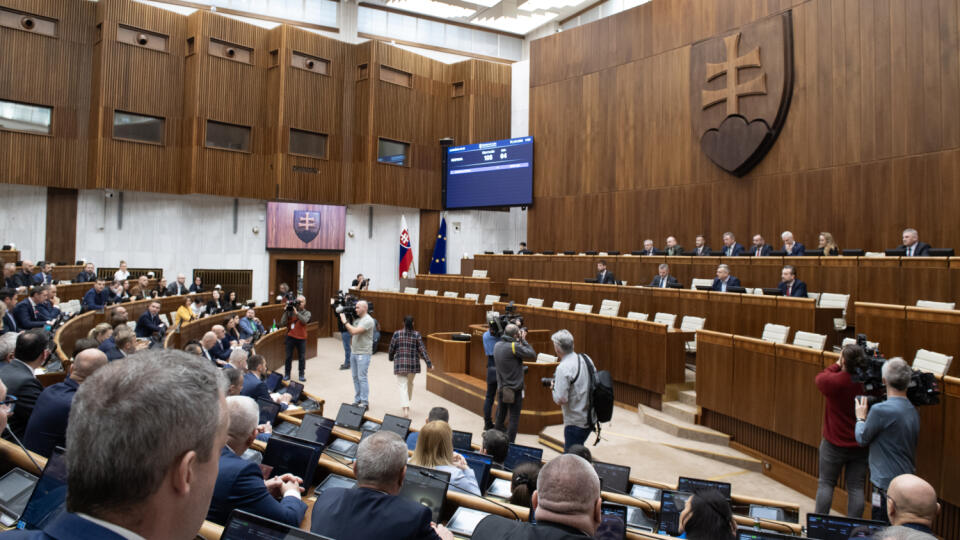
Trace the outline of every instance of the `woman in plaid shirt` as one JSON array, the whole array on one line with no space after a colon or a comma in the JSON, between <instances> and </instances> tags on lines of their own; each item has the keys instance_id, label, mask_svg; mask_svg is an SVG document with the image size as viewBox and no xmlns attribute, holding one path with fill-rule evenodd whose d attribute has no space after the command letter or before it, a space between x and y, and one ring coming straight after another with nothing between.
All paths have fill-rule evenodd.
<instances>
[{"instance_id":1,"label":"woman in plaid shirt","mask_svg":"<svg viewBox=\"0 0 960 540\"><path fill-rule=\"evenodd\" d=\"M404 328L394 333L392 337L389 349L389 360L394 362L394 369L401 398L402 414L405 418L409 418L410 404L413 393L413 385L416 374L420 372L420 357L424 359L429 370L434 369L426 350L420 333L414 330L414 318L408 315L404 319Z\"/></svg>"}]
</instances>

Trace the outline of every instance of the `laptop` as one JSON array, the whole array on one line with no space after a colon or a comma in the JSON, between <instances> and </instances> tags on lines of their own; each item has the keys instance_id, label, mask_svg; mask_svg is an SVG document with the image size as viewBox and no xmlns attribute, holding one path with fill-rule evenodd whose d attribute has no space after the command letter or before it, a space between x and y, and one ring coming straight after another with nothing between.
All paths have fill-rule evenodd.
<instances>
[{"instance_id":1,"label":"laptop","mask_svg":"<svg viewBox=\"0 0 960 540\"><path fill-rule=\"evenodd\" d=\"M652 516L641 508L636 506L626 505L627 511L627 516L626 523L627 527L640 530L646 532L654 532L658 526L658 522L656 512L652 512Z\"/></svg>"},{"instance_id":2,"label":"laptop","mask_svg":"<svg viewBox=\"0 0 960 540\"><path fill-rule=\"evenodd\" d=\"M356 453L358 444L350 440L338 438L331 441L325 449L326 453L334 455L347 460L354 460L356 457Z\"/></svg>"},{"instance_id":3,"label":"laptop","mask_svg":"<svg viewBox=\"0 0 960 540\"><path fill-rule=\"evenodd\" d=\"M770 296L782 296L782 291L778 288L764 288L762 289L763 295Z\"/></svg>"},{"instance_id":4,"label":"laptop","mask_svg":"<svg viewBox=\"0 0 960 540\"><path fill-rule=\"evenodd\" d=\"M319 496L326 490L330 488L338 488L351 489L356 486L357 482L355 479L335 474L330 474L314 489L314 496Z\"/></svg>"},{"instance_id":5,"label":"laptop","mask_svg":"<svg viewBox=\"0 0 960 540\"><path fill-rule=\"evenodd\" d=\"M292 423L282 421L273 427L272 432L285 435L296 436L300 426Z\"/></svg>"},{"instance_id":6,"label":"laptop","mask_svg":"<svg viewBox=\"0 0 960 540\"><path fill-rule=\"evenodd\" d=\"M291 395L291 403L297 403L301 397L304 387L302 383L290 381L284 390L282 389L284 393Z\"/></svg>"},{"instance_id":7,"label":"laptop","mask_svg":"<svg viewBox=\"0 0 960 540\"><path fill-rule=\"evenodd\" d=\"M372 435L376 433L378 433L378 431L369 430L364 428L361 432L360 442L362 442L367 438Z\"/></svg>"},{"instance_id":8,"label":"laptop","mask_svg":"<svg viewBox=\"0 0 960 540\"><path fill-rule=\"evenodd\" d=\"M20 468L13 468L0 479L0 524L6 527L14 526L26 507L38 478Z\"/></svg>"},{"instance_id":9,"label":"laptop","mask_svg":"<svg viewBox=\"0 0 960 540\"><path fill-rule=\"evenodd\" d=\"M446 526L454 535L463 538L470 538L479 522L490 514L482 511L461 506L454 513L451 517Z\"/></svg>"},{"instance_id":10,"label":"laptop","mask_svg":"<svg viewBox=\"0 0 960 540\"><path fill-rule=\"evenodd\" d=\"M750 504L748 513L749 517L756 519L772 521L783 521L786 519L785 512L782 508L755 504Z\"/></svg>"},{"instance_id":11,"label":"laptop","mask_svg":"<svg viewBox=\"0 0 960 540\"><path fill-rule=\"evenodd\" d=\"M359 406L345 403L343 403L339 410L335 421L335 425L349 429L358 430L363 422L363 416L365 409Z\"/></svg>"},{"instance_id":12,"label":"laptop","mask_svg":"<svg viewBox=\"0 0 960 540\"><path fill-rule=\"evenodd\" d=\"M469 432L453 430L453 446L455 450L472 451L472 433Z\"/></svg>"},{"instance_id":13,"label":"laptop","mask_svg":"<svg viewBox=\"0 0 960 540\"><path fill-rule=\"evenodd\" d=\"M276 392L280 385L282 381L282 375L278 372L271 372L267 377L265 381L268 391L272 392Z\"/></svg>"},{"instance_id":14,"label":"laptop","mask_svg":"<svg viewBox=\"0 0 960 540\"><path fill-rule=\"evenodd\" d=\"M398 496L411 500L429 508L432 514L432 521L439 523L441 510L445 499L451 474L448 472L407 464L405 480Z\"/></svg>"},{"instance_id":15,"label":"laptop","mask_svg":"<svg viewBox=\"0 0 960 540\"><path fill-rule=\"evenodd\" d=\"M272 467L269 477L274 477L289 473L302 479L306 487L311 483L320 457L322 446L315 443L313 445L303 440L298 440L277 434L271 437L263 454L262 465Z\"/></svg>"},{"instance_id":16,"label":"laptop","mask_svg":"<svg viewBox=\"0 0 960 540\"><path fill-rule=\"evenodd\" d=\"M231 513L221 535L220 540L330 540L329 538L255 515L235 509Z\"/></svg>"},{"instance_id":17,"label":"laptop","mask_svg":"<svg viewBox=\"0 0 960 540\"><path fill-rule=\"evenodd\" d=\"M702 291L713 291L712 286L704 285L697 285L695 290Z\"/></svg>"},{"instance_id":18,"label":"laptop","mask_svg":"<svg viewBox=\"0 0 960 540\"><path fill-rule=\"evenodd\" d=\"M906 256L906 249L887 249L883 251L886 257L901 257Z\"/></svg>"},{"instance_id":19,"label":"laptop","mask_svg":"<svg viewBox=\"0 0 960 540\"><path fill-rule=\"evenodd\" d=\"M630 490L630 496L636 498L654 501L658 501L660 498L661 490L655 487L637 484L634 484Z\"/></svg>"},{"instance_id":20,"label":"laptop","mask_svg":"<svg viewBox=\"0 0 960 540\"><path fill-rule=\"evenodd\" d=\"M296 435L299 439L312 440L318 443L327 444L334 426L334 421L319 415L305 415L303 418Z\"/></svg>"},{"instance_id":21,"label":"laptop","mask_svg":"<svg viewBox=\"0 0 960 540\"><path fill-rule=\"evenodd\" d=\"M543 451L541 448L537 448L509 443L508 452L504 462L504 469L511 471L520 463L529 461L537 464L541 464Z\"/></svg>"},{"instance_id":22,"label":"laptop","mask_svg":"<svg viewBox=\"0 0 960 540\"><path fill-rule=\"evenodd\" d=\"M491 483L485 494L486 496L493 497L505 500L509 500L512 494L511 485L511 481L501 478L493 478Z\"/></svg>"},{"instance_id":23,"label":"laptop","mask_svg":"<svg viewBox=\"0 0 960 540\"><path fill-rule=\"evenodd\" d=\"M389 414L386 414L383 418L381 425L380 430L393 432L399 435L404 440L406 440L411 422L410 419L400 417Z\"/></svg>"},{"instance_id":24,"label":"laptop","mask_svg":"<svg viewBox=\"0 0 960 540\"><path fill-rule=\"evenodd\" d=\"M807 537L812 539L827 540L847 540L850 536L852 530L858 527L869 527L874 533L888 527L884 522L830 515L811 513L807 515Z\"/></svg>"},{"instance_id":25,"label":"laptop","mask_svg":"<svg viewBox=\"0 0 960 540\"><path fill-rule=\"evenodd\" d=\"M658 530L659 534L667 534L671 536L675 536L679 535L680 516L685 507L687 499L692 496L692 493L680 491L668 490L662 490L660 501L661 505L658 523Z\"/></svg>"},{"instance_id":26,"label":"laptop","mask_svg":"<svg viewBox=\"0 0 960 540\"><path fill-rule=\"evenodd\" d=\"M700 479L685 477L679 477L677 491L689 492L693 493L702 489L716 489L729 501L731 498L731 484L726 482L718 482Z\"/></svg>"},{"instance_id":27,"label":"laptop","mask_svg":"<svg viewBox=\"0 0 960 540\"><path fill-rule=\"evenodd\" d=\"M490 471L492 464L492 458L485 456L479 458L474 456L463 455L464 458L468 465L473 471L481 492L482 493L486 488L489 481Z\"/></svg>"},{"instance_id":28,"label":"laptop","mask_svg":"<svg viewBox=\"0 0 960 540\"><path fill-rule=\"evenodd\" d=\"M360 426L359 430L379 431L381 428L381 424L370 420L365 420Z\"/></svg>"},{"instance_id":29,"label":"laptop","mask_svg":"<svg viewBox=\"0 0 960 540\"><path fill-rule=\"evenodd\" d=\"M742 294L746 292L745 288L741 286L728 286L726 292L731 293L738 293Z\"/></svg>"},{"instance_id":30,"label":"laptop","mask_svg":"<svg viewBox=\"0 0 960 540\"><path fill-rule=\"evenodd\" d=\"M798 537L794 536L776 533L769 531L758 531L753 529L739 528L737 531L737 540L794 540Z\"/></svg>"},{"instance_id":31,"label":"laptop","mask_svg":"<svg viewBox=\"0 0 960 540\"><path fill-rule=\"evenodd\" d=\"M17 524L17 529L41 529L58 516L66 511L65 507L67 487L67 467L63 447L57 447L49 458L24 510Z\"/></svg>"},{"instance_id":32,"label":"laptop","mask_svg":"<svg viewBox=\"0 0 960 540\"><path fill-rule=\"evenodd\" d=\"M281 409L281 404L277 403L272 400L268 400L263 398L257 398L257 403L259 407L259 424L264 424L268 422L272 424L276 423L276 419Z\"/></svg>"},{"instance_id":33,"label":"laptop","mask_svg":"<svg viewBox=\"0 0 960 540\"><path fill-rule=\"evenodd\" d=\"M609 463L594 461L593 465L600 480L602 489L625 494L629 488L629 481L630 467Z\"/></svg>"}]
</instances>

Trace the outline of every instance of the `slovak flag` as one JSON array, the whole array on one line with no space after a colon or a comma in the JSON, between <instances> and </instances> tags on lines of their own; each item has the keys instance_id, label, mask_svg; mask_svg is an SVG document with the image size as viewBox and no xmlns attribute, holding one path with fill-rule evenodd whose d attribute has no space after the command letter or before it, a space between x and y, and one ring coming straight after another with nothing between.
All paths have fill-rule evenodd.
<instances>
[{"instance_id":1,"label":"slovak flag","mask_svg":"<svg viewBox=\"0 0 960 540\"><path fill-rule=\"evenodd\" d=\"M406 223L405 216L401 216L401 225L399 259L399 277L404 278L404 273L409 271L413 261L413 256L411 246L410 237Z\"/></svg>"}]
</instances>

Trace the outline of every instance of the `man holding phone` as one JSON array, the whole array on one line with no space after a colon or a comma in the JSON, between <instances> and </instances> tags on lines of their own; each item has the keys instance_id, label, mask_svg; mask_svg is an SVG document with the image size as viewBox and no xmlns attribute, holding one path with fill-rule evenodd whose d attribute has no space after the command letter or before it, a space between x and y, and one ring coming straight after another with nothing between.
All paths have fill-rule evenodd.
<instances>
[{"instance_id":1,"label":"man holding phone","mask_svg":"<svg viewBox=\"0 0 960 540\"><path fill-rule=\"evenodd\" d=\"M506 431L511 443L515 441L522 407L524 387L524 369L523 362L525 358L536 359L536 351L524 340L527 334L526 329L522 329L515 324L509 324L505 327L502 339L495 345L494 352L498 389L498 400L495 429L502 431L506 429L504 423L509 410L510 422L509 427Z\"/></svg>"}]
</instances>

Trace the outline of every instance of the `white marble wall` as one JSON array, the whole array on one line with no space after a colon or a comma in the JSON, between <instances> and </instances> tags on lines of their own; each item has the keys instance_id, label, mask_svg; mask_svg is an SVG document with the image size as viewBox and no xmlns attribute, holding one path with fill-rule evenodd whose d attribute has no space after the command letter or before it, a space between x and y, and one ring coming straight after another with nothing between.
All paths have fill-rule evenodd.
<instances>
[{"instance_id":1,"label":"white marble wall","mask_svg":"<svg viewBox=\"0 0 960 540\"><path fill-rule=\"evenodd\" d=\"M472 258L474 254L489 251L499 252L506 249L518 250L520 241L526 241L526 212L517 207L507 212L500 212L473 210L452 211L445 214L447 222L447 271L451 274L460 274L461 260L465 255Z\"/></svg>"},{"instance_id":2,"label":"white marble wall","mask_svg":"<svg viewBox=\"0 0 960 540\"><path fill-rule=\"evenodd\" d=\"M0 184L0 244L14 244L21 252L21 257L35 262L44 259L46 231L46 188L9 184Z\"/></svg>"},{"instance_id":3,"label":"white marble wall","mask_svg":"<svg viewBox=\"0 0 960 540\"><path fill-rule=\"evenodd\" d=\"M362 273L371 280L371 288L376 289L399 288L399 240L401 229L401 216L405 216L414 256L414 265L418 266L419 234L419 209L372 205L351 205L347 207L345 250L340 261L340 289L346 290L357 274ZM373 225L371 230L369 218L371 207L373 214Z\"/></svg>"},{"instance_id":4,"label":"white marble wall","mask_svg":"<svg viewBox=\"0 0 960 540\"><path fill-rule=\"evenodd\" d=\"M529 133L529 118L530 72L530 60L525 60L512 64L511 85L511 138L533 135L536 143L536 134Z\"/></svg>"}]
</instances>

